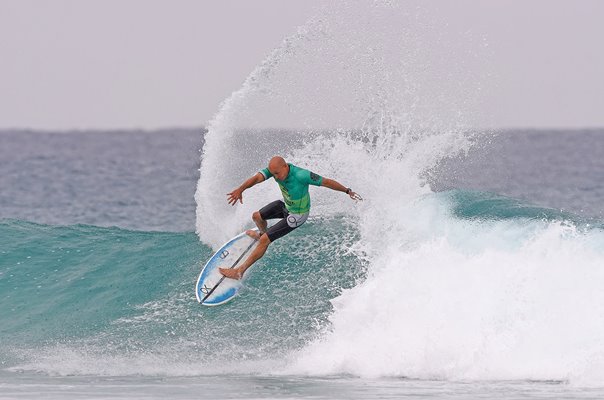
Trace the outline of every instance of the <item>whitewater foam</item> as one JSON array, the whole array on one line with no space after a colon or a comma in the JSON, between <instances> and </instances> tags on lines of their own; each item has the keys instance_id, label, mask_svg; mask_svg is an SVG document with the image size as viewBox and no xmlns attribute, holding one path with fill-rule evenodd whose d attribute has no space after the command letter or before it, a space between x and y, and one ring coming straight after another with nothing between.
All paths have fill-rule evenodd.
<instances>
[{"instance_id":1,"label":"whitewater foam","mask_svg":"<svg viewBox=\"0 0 604 400\"><path fill-rule=\"evenodd\" d=\"M602 315L604 272L601 267L604 233L597 229L580 233L572 223L519 219L509 221L471 221L448 217L440 210L438 218L421 219L430 235L410 246L400 241L385 245L380 253L373 258L366 281L333 300L334 312L330 318L331 331L297 354L289 372L313 374L351 374L365 377L400 376L424 379L470 380L519 379L585 381L585 372L589 371L591 382L602 382L604 372L595 370L604 353L601 337L604 327ZM420 208L433 207L428 200Z\"/></svg>"}]
</instances>

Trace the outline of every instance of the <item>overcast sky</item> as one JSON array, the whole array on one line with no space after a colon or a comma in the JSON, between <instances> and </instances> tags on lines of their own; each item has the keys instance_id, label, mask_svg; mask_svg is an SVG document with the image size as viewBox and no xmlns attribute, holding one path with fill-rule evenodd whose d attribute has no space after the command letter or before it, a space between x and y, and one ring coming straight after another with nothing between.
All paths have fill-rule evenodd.
<instances>
[{"instance_id":1,"label":"overcast sky","mask_svg":"<svg viewBox=\"0 0 604 400\"><path fill-rule=\"evenodd\" d=\"M249 73L276 47L317 11L322 2L315 0L294 1L272 0L247 1L129 0L0 0L0 128L70 129L75 128L150 128L205 125L226 98L239 87ZM469 30L476 36L485 37L492 53L493 87L488 104L480 111L490 123L500 127L583 127L604 126L604 0L434 0L450 29Z\"/></svg>"}]
</instances>

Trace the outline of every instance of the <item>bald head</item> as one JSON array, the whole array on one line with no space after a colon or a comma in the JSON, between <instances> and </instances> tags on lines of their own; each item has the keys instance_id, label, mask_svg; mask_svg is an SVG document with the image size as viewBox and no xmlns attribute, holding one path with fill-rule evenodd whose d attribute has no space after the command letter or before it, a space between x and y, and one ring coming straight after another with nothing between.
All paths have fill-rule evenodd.
<instances>
[{"instance_id":1,"label":"bald head","mask_svg":"<svg viewBox=\"0 0 604 400\"><path fill-rule=\"evenodd\" d=\"M281 180L285 179L289 173L289 166L283 158L279 156L273 156L269 162L268 168L271 173L276 179Z\"/></svg>"},{"instance_id":2,"label":"bald head","mask_svg":"<svg viewBox=\"0 0 604 400\"><path fill-rule=\"evenodd\" d=\"M273 156L269 162L269 170L271 170L271 166L273 168L283 167L287 165L285 159L280 156Z\"/></svg>"}]
</instances>

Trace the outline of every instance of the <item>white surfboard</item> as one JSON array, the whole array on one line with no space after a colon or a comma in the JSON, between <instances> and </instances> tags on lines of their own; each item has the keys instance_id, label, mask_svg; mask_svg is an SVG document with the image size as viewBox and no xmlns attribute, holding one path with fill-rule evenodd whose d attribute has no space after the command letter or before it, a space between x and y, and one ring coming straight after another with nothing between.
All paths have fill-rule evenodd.
<instances>
[{"instance_id":1,"label":"white surfboard","mask_svg":"<svg viewBox=\"0 0 604 400\"><path fill-rule=\"evenodd\" d=\"M226 278L219 272L218 268L233 268L241 264L249 255L257 245L258 241L252 238L243 232L230 240L225 244L207 261L200 274L196 284L196 295L197 299L202 305L211 306L215 306L226 303L236 296L242 285L242 280L237 280Z\"/></svg>"}]
</instances>

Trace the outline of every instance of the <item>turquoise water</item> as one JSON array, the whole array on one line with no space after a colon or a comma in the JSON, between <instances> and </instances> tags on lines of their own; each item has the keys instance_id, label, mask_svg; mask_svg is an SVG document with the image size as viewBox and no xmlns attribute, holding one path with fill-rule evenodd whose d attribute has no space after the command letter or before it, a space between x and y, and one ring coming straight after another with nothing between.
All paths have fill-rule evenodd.
<instances>
[{"instance_id":1,"label":"turquoise water","mask_svg":"<svg viewBox=\"0 0 604 400\"><path fill-rule=\"evenodd\" d=\"M194 282L203 261L213 253L193 233L149 232L84 225L59 226L4 219L0 225L0 234L4 239L0 277L2 300L0 356L3 362L0 377L1 398L129 398L194 397L200 394L213 398L508 398L600 398L602 389L575 384L572 370L547 376L538 371L521 378L492 379L487 375L480 378L414 375L395 370L376 377L345 363L330 372L308 370L308 358L322 357L327 366L343 354L313 353L319 337L337 335L341 322L332 316L343 305L331 301L345 292L371 282L366 261L348 250L359 240L358 227L341 218L315 219L290 235L291 241L276 242L262 261L254 267L239 298L219 308L201 307L195 300ZM509 224L524 231L518 236L508 237L504 246L511 255L520 253L519 247L530 237L560 222L584 230L583 235L601 240L595 246L604 249L599 230L581 219L550 209L527 206L518 201L488 193L453 191L424 196L423 207L439 205L465 225ZM370 355L362 361L367 365L390 363L375 341L397 339L398 335L379 318L380 311L368 303L352 323L357 326L357 346L368 346ZM415 297L398 284L402 291L397 295L413 304ZM381 327L366 343L364 329ZM446 301L464 302L454 291ZM404 314L406 310L394 298L395 309ZM398 324L396 316L391 314L388 324ZM581 239L567 231L570 242ZM391 305L377 303L378 307L392 310ZM464 252L474 252L466 242ZM457 271L468 278L467 270ZM591 296L589 287L582 288Z\"/></svg>"},{"instance_id":2,"label":"turquoise water","mask_svg":"<svg viewBox=\"0 0 604 400\"><path fill-rule=\"evenodd\" d=\"M338 220L294 232L295 246L276 243L266 257L254 267L257 272L248 279L241 296L246 299L216 309L199 306L195 298L194 283L204 261L212 255L211 249L201 244L194 233L147 232L81 225L69 226L49 226L14 220L4 220L0 226L0 234L5 238L0 275L3 311L0 321L4 367L12 367L34 361L32 368L51 373L111 373L112 367L128 375L140 373L147 369L152 373L210 373L221 369L221 363L281 356L304 345L325 322L331 307L329 301L347 287L351 287L363 274L362 263L339 250L355 239L353 231ZM168 367L146 365L146 357L164 356L162 363L189 363L191 367L173 371ZM74 364L54 367L50 365L67 354L74 356ZM98 362L78 367L77 361L90 356ZM321 245L317 245L314 238L318 234L322 236ZM203 354L204 366L198 365L199 355ZM206 363L211 360L223 360L212 365ZM323 270L324 262L333 267Z\"/></svg>"},{"instance_id":3,"label":"turquoise water","mask_svg":"<svg viewBox=\"0 0 604 400\"><path fill-rule=\"evenodd\" d=\"M245 301L236 301L227 307L229 312L197 306L192 286L203 262L214 253L192 233L135 231L112 227L107 228L88 225L45 225L5 218L0 224L0 236L4 238L1 253L0 290L4 312L0 316L0 332L12 346L44 345L49 342L96 338L101 334L109 341L128 341L135 334L137 343L167 341L172 336L197 338L206 336L205 326L211 325L214 336L228 335L233 323L240 324L242 333L232 337L244 349L246 341L259 338L254 333L261 329L272 337L260 356L272 354L279 348L291 349L301 346L325 322L331 309L330 300L364 278L364 262L347 250L359 239L355 226L338 217L325 220L316 219L288 237L292 240L275 243L268 254L256 267L243 292ZM468 191L453 191L431 196L437 200L451 202L453 215L468 221L511 221L519 226L533 220L542 223L562 221L582 229L600 230L592 221L552 209L537 207L509 198L488 193ZM215 343L210 343L204 351L221 353L223 349L214 349ZM153 315L161 307L166 307L165 314ZM280 324L288 325L296 334L292 337L289 330ZM167 326L171 335L165 336Z\"/></svg>"},{"instance_id":4,"label":"turquoise water","mask_svg":"<svg viewBox=\"0 0 604 400\"><path fill-rule=\"evenodd\" d=\"M198 261L210 254L210 250L200 245L194 234L130 231L117 228L103 228L85 225L63 226L50 226L15 220L5 220L0 226L0 232L5 239L2 251L3 265L0 283L3 304L6 312L2 314L2 335L11 335L12 341L37 343L50 340L66 340L94 335L111 327L112 322L120 318L134 316L134 306L167 296L172 291L182 289L171 287L195 273Z\"/></svg>"},{"instance_id":5,"label":"turquoise water","mask_svg":"<svg viewBox=\"0 0 604 400\"><path fill-rule=\"evenodd\" d=\"M345 218L316 218L289 236L291 240L276 242L265 257L255 266L239 298L223 307L203 308L196 301L193 286L202 264L213 252L192 233L149 232L81 225L57 226L5 219L0 225L0 233L4 240L0 278L0 290L3 308L0 323L3 340L1 347L4 368L62 375L118 375L183 376L217 374L225 369L256 374L266 368L274 373L291 361L291 356L316 340L330 324L330 316L334 311L333 299L367 279L367 262L350 250L359 239L358 228ZM559 223L581 230L594 241L600 239L600 229L579 218L550 209L524 206L512 199L481 192L453 191L425 196L423 207L446 207L463 225L511 224L504 247L514 253L531 237ZM570 241L583 240L574 233L567 232ZM603 249L604 243L595 241L596 248ZM465 252L473 247L464 242Z\"/></svg>"},{"instance_id":6,"label":"turquoise water","mask_svg":"<svg viewBox=\"0 0 604 400\"><path fill-rule=\"evenodd\" d=\"M9 167L22 169L25 181L2 193L11 200L0 223L0 338L0 398L193 398L201 393L212 398L558 398L597 398L602 396L601 337L604 327L597 315L603 315L601 264L604 240L597 209L576 213L486 191L456 189L432 192L423 190L398 202L379 200L379 189L364 190L365 204L352 205L323 195L327 191L313 190L314 211L306 225L271 246L266 256L251 269L239 298L219 308L200 307L195 298L194 284L204 262L214 251L198 235L221 241L216 232L194 233L181 210L167 205L184 203L193 220L196 147L173 146L170 169L153 162L153 151L167 139L159 135L124 132L118 135L41 133L2 137L4 151L19 159ZM140 197L136 202L98 202L95 196L75 200L67 190L45 197L26 197L22 188L39 188L53 176L36 166L42 152L55 165L73 166L79 159L93 158L97 142L107 145L119 139L121 152L96 155L117 172L115 176L94 163L76 172L70 167L49 170L61 182L84 173L88 187L119 198ZM148 150L135 162L122 153L145 142ZM124 215L117 226L90 224L106 215ZM144 181L146 186L172 189L157 198L136 184ZM124 213L120 206L132 211L135 203L157 208L155 215L140 211ZM228 208L216 217L226 224L239 210ZM194 131L175 135L186 144L199 135ZM252 207L265 201L250 194L243 204ZM64 153L59 145L67 142L81 151ZM238 217L241 229L252 225L245 213ZM562 189L550 202L563 202L567 193ZM481 185L469 171L466 186ZM170 221L163 230L144 230L149 226L161 226L161 221ZM173 175L181 170L186 178L174 184ZM94 206L61 207L75 201ZM126 187L118 183L125 177L134 184ZM270 190L259 190L260 196L272 197Z\"/></svg>"}]
</instances>

